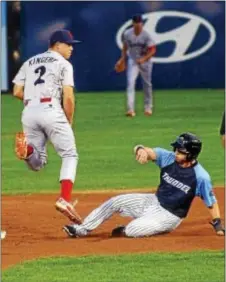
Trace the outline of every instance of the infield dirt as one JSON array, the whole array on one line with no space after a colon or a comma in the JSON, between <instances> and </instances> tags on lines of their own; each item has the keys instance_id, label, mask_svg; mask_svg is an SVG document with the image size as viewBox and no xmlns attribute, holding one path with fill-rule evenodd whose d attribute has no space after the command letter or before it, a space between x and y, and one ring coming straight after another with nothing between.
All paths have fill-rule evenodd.
<instances>
[{"instance_id":1,"label":"infield dirt","mask_svg":"<svg viewBox=\"0 0 226 282\"><path fill-rule=\"evenodd\" d=\"M110 254L156 252L162 251L167 252L185 252L195 250L224 250L224 237L218 237L209 223L210 217L207 209L200 199L195 199L188 216L180 226L176 230L169 234L160 235L147 238L110 238L111 231L115 226L129 222L130 218L123 218L118 215L114 216L94 231L88 237L69 239L62 230L62 226L68 223L67 219L55 210L54 205L57 195L40 194L38 195L14 196L2 196L2 228L7 231L7 235L6 239L2 241L2 269L27 260L36 259L40 257L61 256L78 256L87 255ZM117 192L105 193L88 193L74 194L74 197L78 199L77 211L84 217L92 210L105 200L112 196L123 193ZM224 218L224 211L225 203L224 188L214 188L215 192L219 202L222 218Z\"/></svg>"}]
</instances>

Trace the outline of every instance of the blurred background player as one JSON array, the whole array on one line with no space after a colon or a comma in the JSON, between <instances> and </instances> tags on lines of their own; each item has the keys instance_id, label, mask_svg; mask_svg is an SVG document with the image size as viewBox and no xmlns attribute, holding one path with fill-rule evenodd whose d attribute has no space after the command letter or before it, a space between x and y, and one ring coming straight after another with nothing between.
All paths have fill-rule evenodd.
<instances>
[{"instance_id":1,"label":"blurred background player","mask_svg":"<svg viewBox=\"0 0 226 282\"><path fill-rule=\"evenodd\" d=\"M68 60L71 57L73 49L73 45L79 41L74 40L70 31L66 30L57 30L51 36L49 42L49 49L45 52L37 55L27 60L22 66L13 81L14 85L13 93L14 97L18 98L24 102L24 109L22 115L23 132L16 135L15 151L18 158L25 161L30 169L37 171L44 167L47 162L46 144L49 139L62 160L60 175L61 194L55 205L56 209L62 213L74 222L80 223L80 217L76 212L73 205L70 203L73 185L75 179L78 160L74 134L72 128L73 119L75 107L74 96L74 86L73 67Z\"/></svg>"},{"instance_id":2,"label":"blurred background player","mask_svg":"<svg viewBox=\"0 0 226 282\"><path fill-rule=\"evenodd\" d=\"M123 35L123 46L122 50L121 57L117 62L114 69L118 72L124 71L126 67L126 58L128 53L127 70L127 109L126 116L134 117L136 115L135 110L135 87L137 78L140 73L142 79L144 94L144 113L148 116L152 115L153 100L152 87L152 72L153 64L151 60L152 56L156 53L156 47L154 42L148 32L143 29L143 20L141 15L135 15L132 19L133 27L125 31Z\"/></svg>"}]
</instances>

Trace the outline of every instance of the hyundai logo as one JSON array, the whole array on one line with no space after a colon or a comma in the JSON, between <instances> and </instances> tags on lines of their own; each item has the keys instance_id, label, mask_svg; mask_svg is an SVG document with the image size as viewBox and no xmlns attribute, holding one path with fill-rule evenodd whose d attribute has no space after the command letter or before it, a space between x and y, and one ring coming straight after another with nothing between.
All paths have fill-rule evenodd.
<instances>
[{"instance_id":1,"label":"hyundai logo","mask_svg":"<svg viewBox=\"0 0 226 282\"><path fill-rule=\"evenodd\" d=\"M153 57L152 61L156 63L169 63L180 62L192 59L197 57L201 55L211 48L214 43L216 39L216 33L214 28L208 21L201 17L188 13L184 12L172 11L159 11L157 12L148 13L143 15L144 22L144 29L149 32L151 36L154 40L157 45L173 41L175 45L174 49L168 57ZM171 18L181 18L187 20L184 24L180 25L180 26L168 31L159 33L156 30L158 24L164 17ZM207 29L208 36L207 40L200 46L194 50L190 51L188 50L192 45L194 41L195 37L200 35L200 27ZM120 28L117 33L116 37L116 41L119 48L122 48L122 35L127 28L131 27L132 23L130 20L123 24Z\"/></svg>"}]
</instances>

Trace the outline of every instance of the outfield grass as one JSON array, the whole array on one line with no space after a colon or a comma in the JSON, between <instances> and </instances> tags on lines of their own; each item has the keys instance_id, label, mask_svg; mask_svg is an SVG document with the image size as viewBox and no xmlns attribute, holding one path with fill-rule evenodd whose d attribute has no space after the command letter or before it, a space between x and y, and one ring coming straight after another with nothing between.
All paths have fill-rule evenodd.
<instances>
[{"instance_id":1,"label":"outfield grass","mask_svg":"<svg viewBox=\"0 0 226 282\"><path fill-rule=\"evenodd\" d=\"M76 138L78 150L80 157L76 182L75 190L108 189L123 189L155 187L159 180L159 170L154 164L140 165L135 161L132 152L133 146L140 143L150 146L159 146L171 149L169 143L179 134L185 131L190 131L196 133L202 138L204 145L200 161L211 174L214 185L224 185L224 151L221 146L218 132L224 107L224 90L178 90L176 91L155 91L155 111L153 117L144 117L143 112L143 94L137 95L137 117L133 119L124 117L124 93L93 93L77 95L77 109L75 117ZM65 282L69 281L88 282L96 281L101 282L158 282L162 281L171 282L224 282L224 252L217 252L201 252L181 254L162 254L164 253L138 255L108 256L39 259L15 266L4 271L2 276L3 282ZM2 193L7 194L37 193L55 192L59 191L58 177L60 168L60 160L50 144L49 149L49 163L43 171L36 173L28 170L23 162L17 160L14 155L14 134L21 129L20 119L22 104L11 96L3 95L2 103Z\"/></svg>"},{"instance_id":2,"label":"outfield grass","mask_svg":"<svg viewBox=\"0 0 226 282\"><path fill-rule=\"evenodd\" d=\"M224 90L176 90L174 91L155 91L155 102L154 115L150 117L143 116L143 94L137 95L137 116L133 119L124 117L124 96L122 92L77 94L75 122L77 146L80 157L75 188L76 190L95 189L124 189L157 187L159 179L159 169L152 164L142 166L136 162L132 153L133 146L140 143L150 146L158 146L170 149L170 142L179 134L185 131L190 131L199 135L204 142L203 151L200 158L201 162L210 173L212 177L214 185L224 185L224 151L221 146L219 135L219 128L224 107ZM58 192L59 188L58 178L60 167L60 160L50 144L49 148L49 163L43 171L36 173L29 171L22 161L18 161L14 155L14 134L21 129L20 119L22 104L10 95L2 95L2 193L9 194L47 192Z\"/></svg>"},{"instance_id":3,"label":"outfield grass","mask_svg":"<svg viewBox=\"0 0 226 282\"><path fill-rule=\"evenodd\" d=\"M41 259L29 262L10 268L2 273L3 282L65 282L69 281L88 282L178 282L224 282L224 252L201 252L182 254L178 253L168 254L158 253L154 254L132 255L124 255L111 257L109 256L84 257L76 258L55 258Z\"/></svg>"}]
</instances>

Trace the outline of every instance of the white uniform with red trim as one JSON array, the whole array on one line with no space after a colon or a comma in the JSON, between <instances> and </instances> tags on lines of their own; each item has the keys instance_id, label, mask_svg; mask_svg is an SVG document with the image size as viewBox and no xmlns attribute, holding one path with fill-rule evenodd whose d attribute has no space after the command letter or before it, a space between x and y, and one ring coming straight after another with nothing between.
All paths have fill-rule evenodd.
<instances>
[{"instance_id":1,"label":"white uniform with red trim","mask_svg":"<svg viewBox=\"0 0 226 282\"><path fill-rule=\"evenodd\" d=\"M134 111L135 105L135 84L140 72L142 78L143 86L145 97L144 102L145 106L145 110L149 111L153 107L152 98L152 84L151 80L152 72L153 65L151 59L143 64L139 65L135 61L145 55L150 47L155 46L155 43L148 32L144 30L137 36L134 32L134 28L129 28L131 29L126 30L123 36L123 42L127 44L128 50L128 55L127 78L127 107L129 111Z\"/></svg>"},{"instance_id":2,"label":"white uniform with red trim","mask_svg":"<svg viewBox=\"0 0 226 282\"><path fill-rule=\"evenodd\" d=\"M58 154L62 159L62 163L60 175L60 180L68 179L74 182L76 175L76 171L78 159L74 134L72 129L66 117L62 107L62 90L63 86L70 86L74 87L73 69L72 65L57 52L48 50L49 51L37 55L27 60L23 65L16 76L13 81L16 85L20 85L24 86L24 109L22 115L22 120L23 130L26 136L28 144L32 145L34 151L26 161L29 167L33 170L39 170L46 164L47 160L46 146L47 140L50 140Z\"/></svg>"}]
</instances>

